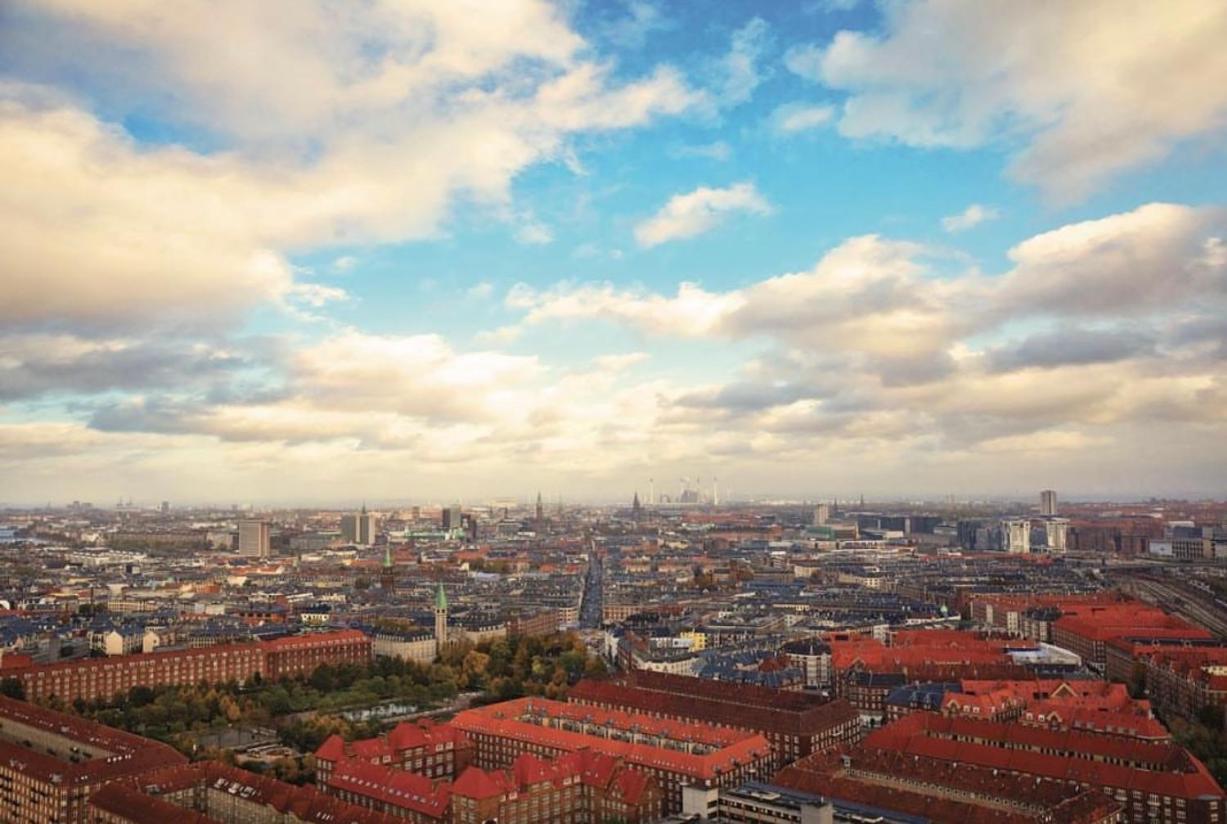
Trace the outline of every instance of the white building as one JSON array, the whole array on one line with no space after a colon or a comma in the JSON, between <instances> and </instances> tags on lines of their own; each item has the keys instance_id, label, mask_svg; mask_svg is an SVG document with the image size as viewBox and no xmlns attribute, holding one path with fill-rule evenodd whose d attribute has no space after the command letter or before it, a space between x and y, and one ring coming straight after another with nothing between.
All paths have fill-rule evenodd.
<instances>
[{"instance_id":1,"label":"white building","mask_svg":"<svg viewBox=\"0 0 1227 824\"><path fill-rule=\"evenodd\" d=\"M270 556L270 527L267 521L255 519L245 519L238 522L238 550L240 554L264 558Z\"/></svg>"},{"instance_id":2,"label":"white building","mask_svg":"<svg viewBox=\"0 0 1227 824\"><path fill-rule=\"evenodd\" d=\"M1046 543L1049 551L1060 553L1065 552L1067 548L1067 534L1070 520L1059 518L1050 518L1045 521Z\"/></svg>"},{"instance_id":3,"label":"white building","mask_svg":"<svg viewBox=\"0 0 1227 824\"><path fill-rule=\"evenodd\" d=\"M1007 552L1014 554L1030 554L1030 519L1009 519L1002 522L1002 528L1004 548Z\"/></svg>"}]
</instances>

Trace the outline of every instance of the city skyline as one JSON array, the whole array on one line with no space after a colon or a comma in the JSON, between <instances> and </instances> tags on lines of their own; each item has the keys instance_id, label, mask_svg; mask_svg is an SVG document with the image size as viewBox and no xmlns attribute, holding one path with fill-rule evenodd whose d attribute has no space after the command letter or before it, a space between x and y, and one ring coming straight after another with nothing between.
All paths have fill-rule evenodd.
<instances>
[{"instance_id":1,"label":"city skyline","mask_svg":"<svg viewBox=\"0 0 1227 824\"><path fill-rule=\"evenodd\" d=\"M575 502L621 501L675 488L679 477L720 478L720 498L821 500L835 490L872 499L1034 497L1053 488L1066 500L1227 497L1227 174L1222 147L1227 124L1227 9L1219 2L1010 4L822 0L798 4L602 2L178 4L19 0L0 9L0 249L0 506L116 500L274 504L465 500L559 494Z\"/></svg>"}]
</instances>

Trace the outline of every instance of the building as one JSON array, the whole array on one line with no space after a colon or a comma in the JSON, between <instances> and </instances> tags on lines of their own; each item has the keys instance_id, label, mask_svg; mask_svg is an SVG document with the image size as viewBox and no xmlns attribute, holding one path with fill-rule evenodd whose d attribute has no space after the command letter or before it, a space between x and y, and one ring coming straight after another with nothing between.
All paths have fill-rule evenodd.
<instances>
[{"instance_id":1,"label":"building","mask_svg":"<svg viewBox=\"0 0 1227 824\"><path fill-rule=\"evenodd\" d=\"M363 546L374 545L379 529L378 517L368 512L364 504L360 513L343 515L341 521L341 531L343 539L348 543Z\"/></svg>"},{"instance_id":2,"label":"building","mask_svg":"<svg viewBox=\"0 0 1227 824\"><path fill-rule=\"evenodd\" d=\"M832 824L836 821L834 804L820 796L800 792L783 787L755 782L748 782L736 788L711 789L688 787L683 790L683 815L698 820L714 819L720 822L756 822L760 824ZM858 819L869 822L875 819Z\"/></svg>"},{"instance_id":3,"label":"building","mask_svg":"<svg viewBox=\"0 0 1227 824\"><path fill-rule=\"evenodd\" d=\"M1030 554L1030 519L1008 519L1002 521L1003 542L1005 551L1014 554Z\"/></svg>"},{"instance_id":4,"label":"building","mask_svg":"<svg viewBox=\"0 0 1227 824\"><path fill-rule=\"evenodd\" d=\"M436 659L438 650L437 638L429 629L400 631L379 627L375 627L368 630L372 640L372 653L378 657L393 657L429 665Z\"/></svg>"},{"instance_id":5,"label":"building","mask_svg":"<svg viewBox=\"0 0 1227 824\"><path fill-rule=\"evenodd\" d=\"M436 656L440 654L448 642L448 625L447 621L448 611L448 603L444 586L440 583L437 589L434 607L434 620L435 624L434 633Z\"/></svg>"},{"instance_id":6,"label":"building","mask_svg":"<svg viewBox=\"0 0 1227 824\"><path fill-rule=\"evenodd\" d=\"M459 730L449 725L424 721L418 723L402 722L385 735L377 738L347 742L338 735L330 735L315 753L318 783L326 785L337 764L350 759L380 765L419 774L431 779L454 779L473 761L473 748L467 737Z\"/></svg>"},{"instance_id":7,"label":"building","mask_svg":"<svg viewBox=\"0 0 1227 824\"><path fill-rule=\"evenodd\" d=\"M270 526L267 521L256 519L243 519L238 522L238 552L243 555L265 558L270 555Z\"/></svg>"},{"instance_id":8,"label":"building","mask_svg":"<svg viewBox=\"0 0 1227 824\"><path fill-rule=\"evenodd\" d=\"M1196 719L1205 708L1227 708L1227 648L1216 646L1128 645L1128 654L1133 667L1138 673L1152 704L1167 717L1175 715L1189 720ZM1109 645L1109 655L1124 645L1117 643Z\"/></svg>"},{"instance_id":9,"label":"building","mask_svg":"<svg viewBox=\"0 0 1227 824\"><path fill-rule=\"evenodd\" d=\"M740 729L666 719L643 713L632 713L534 698L525 698L462 711L450 723L464 732L475 746L475 765L487 771L509 767L524 752L548 759L584 750L621 760L625 765L654 778L662 788L664 812L672 813L681 810L682 787L695 784L705 787L735 786L765 773L772 757L772 749L763 735Z\"/></svg>"},{"instance_id":10,"label":"building","mask_svg":"<svg viewBox=\"0 0 1227 824\"><path fill-rule=\"evenodd\" d=\"M1044 520L1044 525L1047 549L1051 552L1062 553L1067 551L1069 520L1055 517Z\"/></svg>"},{"instance_id":11,"label":"building","mask_svg":"<svg viewBox=\"0 0 1227 824\"><path fill-rule=\"evenodd\" d=\"M1089 665L1101 672L1106 670L1106 652L1108 643L1116 639L1139 643L1154 643L1210 645L1216 642L1211 632L1155 608L1135 602L1116 605L1094 606L1068 611L1051 625L1053 643L1078 655Z\"/></svg>"},{"instance_id":12,"label":"building","mask_svg":"<svg viewBox=\"0 0 1227 824\"><path fill-rule=\"evenodd\" d=\"M1049 792L1064 793L1089 787L1099 798L1093 809L1101 813L1104 801L1120 807L1124 821L1193 824L1223 821L1227 808L1227 796L1202 763L1185 749L1170 742L1148 742L1125 737L961 717L945 717L929 713L914 713L869 734L850 758L853 773L895 776L895 782L937 782L938 775L953 778L974 793L973 775L991 773L1003 783L1016 783L1026 789L1021 799L1041 799ZM993 785L985 776L979 792L1008 801L1010 793L986 790ZM840 798L840 787L829 785L810 790ZM1087 820L1068 815L1051 819L1063 821Z\"/></svg>"},{"instance_id":13,"label":"building","mask_svg":"<svg viewBox=\"0 0 1227 824\"><path fill-rule=\"evenodd\" d=\"M1054 517L1058 514L1057 495L1056 491L1052 490L1043 490L1040 494L1040 516L1047 518Z\"/></svg>"},{"instance_id":14,"label":"building","mask_svg":"<svg viewBox=\"0 0 1227 824\"><path fill-rule=\"evenodd\" d=\"M490 772L471 766L452 786L452 819L455 823L566 821L575 824L602 824L613 821L629 824L648 824L659 819L663 799L659 783L644 772L627 767L621 759L583 749L548 761L526 753L516 758L510 769Z\"/></svg>"},{"instance_id":15,"label":"building","mask_svg":"<svg viewBox=\"0 0 1227 824\"><path fill-rule=\"evenodd\" d=\"M566 699L571 703L703 724L737 727L763 735L772 747L772 768L776 769L807 755L854 743L861 738L862 728L858 713L847 701L840 699L829 701L818 696L757 686L645 671L635 671L616 681L583 680L570 690Z\"/></svg>"},{"instance_id":16,"label":"building","mask_svg":"<svg viewBox=\"0 0 1227 824\"><path fill-rule=\"evenodd\" d=\"M390 545L385 548L384 557L380 575L380 588L386 593L392 592L395 588L395 569Z\"/></svg>"},{"instance_id":17,"label":"building","mask_svg":"<svg viewBox=\"0 0 1227 824\"><path fill-rule=\"evenodd\" d=\"M458 507L444 507L441 513L441 525L443 530L454 530L462 528L462 509ZM540 501L538 501L538 509L540 510Z\"/></svg>"},{"instance_id":18,"label":"building","mask_svg":"<svg viewBox=\"0 0 1227 824\"><path fill-rule=\"evenodd\" d=\"M215 683L230 681L245 683L258 673L267 680L309 673L321 664L366 663L371 660L371 640L356 629L285 637L261 642L220 644L170 651L58 662L40 665L0 658L0 676L19 679L28 701L43 701L54 695L62 700L108 701L136 686L155 687L204 682Z\"/></svg>"},{"instance_id":19,"label":"building","mask_svg":"<svg viewBox=\"0 0 1227 824\"><path fill-rule=\"evenodd\" d=\"M296 786L212 760L155 769L125 781L110 783L89 800L89 816L79 820L97 824L259 824L405 824L405 819L351 804L309 785Z\"/></svg>"},{"instance_id":20,"label":"building","mask_svg":"<svg viewBox=\"0 0 1227 824\"><path fill-rule=\"evenodd\" d=\"M33 824L93 821L88 806L90 796L111 783L138 775L161 766L186 763L187 759L167 745L76 717L6 697L0 697L0 820Z\"/></svg>"},{"instance_id":21,"label":"building","mask_svg":"<svg viewBox=\"0 0 1227 824\"><path fill-rule=\"evenodd\" d=\"M1096 790L1078 786L1076 782L1038 781L997 768L971 763L953 764L943 759L868 745L863 745L843 754L819 754L787 767L772 779L771 785L825 799L833 805L836 822L881 822L885 824L927 824L931 822L961 822L965 824L1111 824L1122 821L1122 804ZM885 729L908 722L907 718Z\"/></svg>"}]
</instances>

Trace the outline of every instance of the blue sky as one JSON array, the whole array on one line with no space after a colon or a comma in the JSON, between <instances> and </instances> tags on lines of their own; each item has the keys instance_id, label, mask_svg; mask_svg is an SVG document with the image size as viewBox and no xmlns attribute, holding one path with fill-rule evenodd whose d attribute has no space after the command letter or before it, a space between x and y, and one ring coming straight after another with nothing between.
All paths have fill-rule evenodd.
<instances>
[{"instance_id":1,"label":"blue sky","mask_svg":"<svg viewBox=\"0 0 1227 824\"><path fill-rule=\"evenodd\" d=\"M1018 495L1049 486L1082 495L1221 494L1227 371L1224 131L1227 11L1211 0L1153 3L1086 0L1037 8L1015 3L838 0L792 3L543 2L181 3L18 0L0 11L0 142L6 178L0 271L0 455L7 467L0 502L119 498L258 503L443 500L564 493L578 499L621 499L653 478L716 477L736 496Z\"/></svg>"}]
</instances>

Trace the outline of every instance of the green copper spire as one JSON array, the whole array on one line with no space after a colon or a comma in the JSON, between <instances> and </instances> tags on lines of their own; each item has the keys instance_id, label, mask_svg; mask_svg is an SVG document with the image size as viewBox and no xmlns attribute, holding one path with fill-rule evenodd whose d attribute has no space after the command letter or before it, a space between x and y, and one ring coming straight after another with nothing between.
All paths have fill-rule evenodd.
<instances>
[{"instance_id":1,"label":"green copper spire","mask_svg":"<svg viewBox=\"0 0 1227 824\"><path fill-rule=\"evenodd\" d=\"M439 583L435 601L435 609L447 610L448 606L447 597L442 583Z\"/></svg>"},{"instance_id":2,"label":"green copper spire","mask_svg":"<svg viewBox=\"0 0 1227 824\"><path fill-rule=\"evenodd\" d=\"M393 565L393 561L391 552L390 545L385 547L385 551L383 563L384 568L391 568Z\"/></svg>"}]
</instances>

